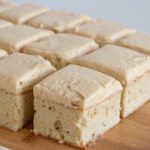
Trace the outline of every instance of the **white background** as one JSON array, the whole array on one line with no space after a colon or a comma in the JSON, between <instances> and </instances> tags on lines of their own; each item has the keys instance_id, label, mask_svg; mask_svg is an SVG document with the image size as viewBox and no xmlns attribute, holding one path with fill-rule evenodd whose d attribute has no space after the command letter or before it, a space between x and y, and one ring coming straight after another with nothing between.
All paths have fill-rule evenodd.
<instances>
[{"instance_id":1,"label":"white background","mask_svg":"<svg viewBox=\"0 0 150 150\"><path fill-rule=\"evenodd\" d=\"M67 10L70 11L77 12L89 15L93 17L94 18L98 18L107 19L115 21L119 23L125 24L129 26L137 28L139 31L146 32L150 32L150 0L12 0L15 2L20 3L31 2L41 4L46 6L50 8L51 9L55 8L56 9L62 8Z\"/></svg>"}]
</instances>

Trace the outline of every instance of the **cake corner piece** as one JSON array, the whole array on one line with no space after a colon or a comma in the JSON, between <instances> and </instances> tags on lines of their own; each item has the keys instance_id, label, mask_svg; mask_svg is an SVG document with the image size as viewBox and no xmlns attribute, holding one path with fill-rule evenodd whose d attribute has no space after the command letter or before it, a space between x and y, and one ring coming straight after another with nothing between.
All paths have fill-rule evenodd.
<instances>
[{"instance_id":1,"label":"cake corner piece","mask_svg":"<svg viewBox=\"0 0 150 150\"><path fill-rule=\"evenodd\" d=\"M95 141L98 137L102 135L108 130L120 122L120 102L122 87L120 83L111 77L96 71L86 68L79 66L73 65L69 65L51 75L41 82L34 87L34 106L35 110L34 123L34 133L44 135L42 136L50 137L62 143L67 143L76 147L86 147L90 143Z\"/></svg>"}]
</instances>

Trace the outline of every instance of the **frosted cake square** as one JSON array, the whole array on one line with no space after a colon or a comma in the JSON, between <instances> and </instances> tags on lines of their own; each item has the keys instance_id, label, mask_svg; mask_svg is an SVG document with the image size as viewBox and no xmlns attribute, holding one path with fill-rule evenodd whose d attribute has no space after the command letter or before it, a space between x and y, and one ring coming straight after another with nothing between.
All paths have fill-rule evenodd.
<instances>
[{"instance_id":1,"label":"frosted cake square","mask_svg":"<svg viewBox=\"0 0 150 150\"><path fill-rule=\"evenodd\" d=\"M49 10L48 9L48 8L43 7L36 4L27 3L27 4L18 5L7 10L2 12L0 12L0 18L5 19L12 22L16 24L22 24L26 22L32 18L37 16Z\"/></svg>"},{"instance_id":2,"label":"frosted cake square","mask_svg":"<svg viewBox=\"0 0 150 150\"><path fill-rule=\"evenodd\" d=\"M98 46L92 39L81 37L76 35L61 33L57 34L56 34L49 36L49 37L37 42L32 43L26 46L23 51L25 53L36 55L40 55L42 56L51 62L57 68L61 68L69 63L70 60L76 57L78 57L85 54L90 52L99 47Z\"/></svg>"},{"instance_id":3,"label":"frosted cake square","mask_svg":"<svg viewBox=\"0 0 150 150\"><path fill-rule=\"evenodd\" d=\"M120 83L113 78L109 76L91 69L86 68L74 65L69 65L51 75L39 83L34 87L34 107L35 111L34 122L34 133L38 134L55 139L62 143L64 142L77 147L85 147L90 143L95 141L97 137L103 135L104 133L115 125L119 123L120 119L120 100L122 91L122 87Z\"/></svg>"},{"instance_id":4,"label":"frosted cake square","mask_svg":"<svg viewBox=\"0 0 150 150\"><path fill-rule=\"evenodd\" d=\"M122 45L120 46L126 47L139 52L150 55L150 34L144 33L137 33L132 35L131 35L118 41L117 44Z\"/></svg>"},{"instance_id":5,"label":"frosted cake square","mask_svg":"<svg viewBox=\"0 0 150 150\"><path fill-rule=\"evenodd\" d=\"M71 12L67 12L63 10L50 10L50 11L45 13L30 20L28 23L29 24L35 27L41 28L48 29L52 30L56 32L62 32L68 29L70 29L74 27L79 24L81 24L87 21L91 20L92 19L88 16L77 14Z\"/></svg>"},{"instance_id":6,"label":"frosted cake square","mask_svg":"<svg viewBox=\"0 0 150 150\"><path fill-rule=\"evenodd\" d=\"M130 35L136 32L136 30L132 28L130 28L126 26L115 23L111 21L106 20L102 20L98 19L99 20L93 20L83 24L77 26L71 30L70 31L70 32L84 36L92 38L99 44L102 45L108 43L113 43L121 38L125 37L126 36Z\"/></svg>"},{"instance_id":7,"label":"frosted cake square","mask_svg":"<svg viewBox=\"0 0 150 150\"><path fill-rule=\"evenodd\" d=\"M0 29L0 47L1 49L5 49L8 53L18 52L26 45L37 40L44 38L52 34L52 32L44 30L34 28L29 26L23 25L16 25L9 27Z\"/></svg>"},{"instance_id":8,"label":"frosted cake square","mask_svg":"<svg viewBox=\"0 0 150 150\"><path fill-rule=\"evenodd\" d=\"M73 63L83 66L95 69L96 70L108 74L112 76L121 82L124 88L122 96L122 108L121 117L125 117L132 113L150 99L150 57L140 53L133 51L129 49L120 47L118 46L111 45L107 45L85 56L83 56L74 60Z\"/></svg>"},{"instance_id":9,"label":"frosted cake square","mask_svg":"<svg viewBox=\"0 0 150 150\"><path fill-rule=\"evenodd\" d=\"M33 86L56 70L52 67L50 63L39 56L33 56L19 53L15 53L8 56L7 57L0 60L0 125L13 131L16 131L20 129L28 122L32 120L34 111L33 108Z\"/></svg>"}]
</instances>

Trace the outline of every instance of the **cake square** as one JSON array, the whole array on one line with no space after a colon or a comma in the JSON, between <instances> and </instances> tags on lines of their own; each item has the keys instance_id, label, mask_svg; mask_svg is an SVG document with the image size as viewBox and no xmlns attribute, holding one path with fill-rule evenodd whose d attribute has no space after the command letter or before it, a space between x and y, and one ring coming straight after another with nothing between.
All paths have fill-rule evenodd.
<instances>
[{"instance_id":1,"label":"cake square","mask_svg":"<svg viewBox=\"0 0 150 150\"><path fill-rule=\"evenodd\" d=\"M106 20L102 20L98 19L99 20L93 20L83 24L76 26L74 29L70 30L70 32L84 36L92 38L99 44L102 45L108 43L113 43L119 39L132 34L136 32L136 30L125 26L123 25L118 24L111 21Z\"/></svg>"},{"instance_id":2,"label":"cake square","mask_svg":"<svg viewBox=\"0 0 150 150\"><path fill-rule=\"evenodd\" d=\"M25 4L19 5L7 10L0 13L0 18L5 19L14 23L18 24L22 24L26 22L32 18L37 16L49 10L48 9L48 8L43 7L36 4L26 3L28 4Z\"/></svg>"},{"instance_id":3,"label":"cake square","mask_svg":"<svg viewBox=\"0 0 150 150\"><path fill-rule=\"evenodd\" d=\"M88 38L82 37L76 35L61 33L57 33L59 34L54 34L40 41L32 43L26 46L23 50L24 54L25 53L36 55L40 55L42 56L51 62L57 68L61 68L69 63L70 60L76 57L78 57L85 54L90 52L97 48L98 48L98 46L94 41L94 40Z\"/></svg>"},{"instance_id":4,"label":"cake square","mask_svg":"<svg viewBox=\"0 0 150 150\"><path fill-rule=\"evenodd\" d=\"M36 56L19 53L14 53L5 58L0 61L0 89L6 90L8 92L15 94L21 94L25 92L31 91L33 87L35 84L46 76L48 76L51 72L55 70L53 66L46 60L40 56Z\"/></svg>"},{"instance_id":5,"label":"cake square","mask_svg":"<svg viewBox=\"0 0 150 150\"><path fill-rule=\"evenodd\" d=\"M33 86L46 77L55 71L55 68L51 66L50 62L46 61L46 60L39 56L34 56L18 53L14 53L0 60L0 113L0 125L13 131L16 131L22 128L24 124L32 120L34 111L33 108Z\"/></svg>"},{"instance_id":6,"label":"cake square","mask_svg":"<svg viewBox=\"0 0 150 150\"><path fill-rule=\"evenodd\" d=\"M0 29L0 47L1 49L5 49L8 53L18 52L26 45L37 40L41 39L50 35L50 34L54 34L52 32L40 29L37 29L29 26L23 25L16 25L9 27Z\"/></svg>"},{"instance_id":7,"label":"cake square","mask_svg":"<svg viewBox=\"0 0 150 150\"><path fill-rule=\"evenodd\" d=\"M113 78L109 76L91 69L86 68L74 65L69 65L51 75L36 85L33 90L34 92L34 107L35 111L34 120L34 134L41 134L45 136L50 137L57 140L61 143L65 142L77 147L84 147L95 140L99 136L103 135L104 133L115 125L120 122L120 100L122 91L122 87L120 83Z\"/></svg>"},{"instance_id":8,"label":"cake square","mask_svg":"<svg viewBox=\"0 0 150 150\"><path fill-rule=\"evenodd\" d=\"M0 1L0 12L4 11L13 7L17 5L13 3L8 1Z\"/></svg>"},{"instance_id":9,"label":"cake square","mask_svg":"<svg viewBox=\"0 0 150 150\"><path fill-rule=\"evenodd\" d=\"M4 50L0 49L0 59L5 57L8 56L7 52Z\"/></svg>"},{"instance_id":10,"label":"cake square","mask_svg":"<svg viewBox=\"0 0 150 150\"><path fill-rule=\"evenodd\" d=\"M0 28L8 27L14 25L12 23L2 19L0 19Z\"/></svg>"},{"instance_id":11,"label":"cake square","mask_svg":"<svg viewBox=\"0 0 150 150\"><path fill-rule=\"evenodd\" d=\"M77 25L85 22L90 20L92 19L88 16L80 15L81 14L76 14L71 12L67 12L63 10L50 10L50 11L45 13L30 20L28 23L29 24L35 27L41 28L48 29L52 30L56 32L62 32L68 29L74 28Z\"/></svg>"},{"instance_id":12,"label":"cake square","mask_svg":"<svg viewBox=\"0 0 150 150\"><path fill-rule=\"evenodd\" d=\"M150 55L150 34L144 33L137 33L135 34L134 34L119 40L117 43L118 44L125 47L129 48L136 51Z\"/></svg>"},{"instance_id":13,"label":"cake square","mask_svg":"<svg viewBox=\"0 0 150 150\"><path fill-rule=\"evenodd\" d=\"M97 70L110 75L119 80L122 84L124 88L122 99L122 111L120 116L125 117L132 113L150 99L150 57L140 53L133 51L129 49L113 45L107 45L85 56L83 56L74 60L73 59L73 63L87 67Z\"/></svg>"}]
</instances>

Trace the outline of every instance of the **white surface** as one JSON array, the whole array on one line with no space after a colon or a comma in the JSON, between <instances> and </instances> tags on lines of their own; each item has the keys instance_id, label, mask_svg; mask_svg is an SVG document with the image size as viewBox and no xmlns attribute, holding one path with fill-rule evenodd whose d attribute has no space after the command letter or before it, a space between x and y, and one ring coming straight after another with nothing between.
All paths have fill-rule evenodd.
<instances>
[{"instance_id":1,"label":"white surface","mask_svg":"<svg viewBox=\"0 0 150 150\"><path fill-rule=\"evenodd\" d=\"M11 150L5 147L0 146L0 150Z\"/></svg>"},{"instance_id":2,"label":"white surface","mask_svg":"<svg viewBox=\"0 0 150 150\"><path fill-rule=\"evenodd\" d=\"M15 2L21 3L28 2L32 2L41 4L46 6L52 9L52 8L59 9L57 8L62 8L71 11L78 12L89 15L95 18L100 18L114 20L114 21L128 25L132 27L134 27L141 31L146 32L150 32L150 16L149 18L150 12L150 0L12 0Z\"/></svg>"}]
</instances>

